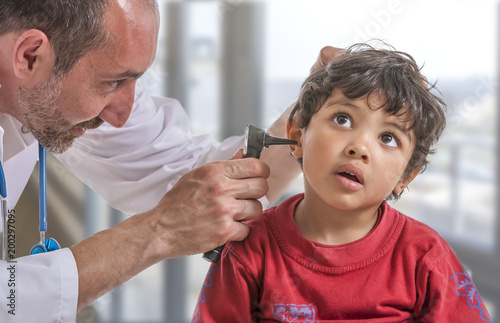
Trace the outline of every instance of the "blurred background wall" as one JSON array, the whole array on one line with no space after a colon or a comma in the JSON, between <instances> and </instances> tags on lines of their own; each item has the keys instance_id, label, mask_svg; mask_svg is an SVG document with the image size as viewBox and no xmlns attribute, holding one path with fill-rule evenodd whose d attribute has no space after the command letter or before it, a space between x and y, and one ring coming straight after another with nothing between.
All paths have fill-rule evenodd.
<instances>
[{"instance_id":1,"label":"blurred background wall","mask_svg":"<svg viewBox=\"0 0 500 323\"><path fill-rule=\"evenodd\" d=\"M140 82L154 95L171 96L180 100L190 117L193 134L210 133L219 139L242 133L246 122L266 127L297 97L299 88L322 47L326 45L345 47L374 38L380 39L414 56L431 82L436 82L448 106L448 127L426 172L418 177L395 207L409 215L428 224L446 238L470 272L494 320L500 321L500 226L497 161L499 118L497 113L499 0L371 0L339 1L335 0L187 1L160 0L162 25L157 60ZM80 312L77 322L189 322L209 263L197 256L165 261L150 268ZM50 158L48 174L49 195L49 234L68 246L123 219L123 215L114 210L72 176L55 159ZM37 171L16 210L18 229L31 238L18 239L17 256L25 255L38 238L37 224ZM300 177L286 196L302 191Z\"/></svg>"}]
</instances>

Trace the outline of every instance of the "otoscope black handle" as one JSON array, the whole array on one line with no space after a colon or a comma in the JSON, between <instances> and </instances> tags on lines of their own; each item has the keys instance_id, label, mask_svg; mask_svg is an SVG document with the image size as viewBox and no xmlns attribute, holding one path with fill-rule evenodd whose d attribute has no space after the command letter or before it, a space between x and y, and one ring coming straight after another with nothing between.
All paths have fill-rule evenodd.
<instances>
[{"instance_id":1,"label":"otoscope black handle","mask_svg":"<svg viewBox=\"0 0 500 323\"><path fill-rule=\"evenodd\" d=\"M272 136L266 133L265 130L259 128L252 125L248 125L246 129L245 136L246 151L244 158L259 158L264 148L268 147L270 145L281 145L296 144L296 141L275 137ZM225 245L223 245L205 253L202 258L213 263L217 263L219 260L221 255Z\"/></svg>"},{"instance_id":2,"label":"otoscope black handle","mask_svg":"<svg viewBox=\"0 0 500 323\"><path fill-rule=\"evenodd\" d=\"M203 259L208 261L212 263L217 263L219 260L222 252L224 248L224 245L222 245L210 251L204 253L203 255Z\"/></svg>"}]
</instances>

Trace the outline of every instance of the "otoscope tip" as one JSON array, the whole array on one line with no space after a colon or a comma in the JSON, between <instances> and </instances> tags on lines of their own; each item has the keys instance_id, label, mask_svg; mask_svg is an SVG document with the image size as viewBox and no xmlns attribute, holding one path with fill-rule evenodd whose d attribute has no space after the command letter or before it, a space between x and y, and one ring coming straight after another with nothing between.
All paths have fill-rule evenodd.
<instances>
[{"instance_id":1,"label":"otoscope tip","mask_svg":"<svg viewBox=\"0 0 500 323\"><path fill-rule=\"evenodd\" d=\"M297 141L292 140L284 138L276 137L270 135L266 133L265 135L264 142L264 146L266 147L272 145L288 145L297 144Z\"/></svg>"}]
</instances>

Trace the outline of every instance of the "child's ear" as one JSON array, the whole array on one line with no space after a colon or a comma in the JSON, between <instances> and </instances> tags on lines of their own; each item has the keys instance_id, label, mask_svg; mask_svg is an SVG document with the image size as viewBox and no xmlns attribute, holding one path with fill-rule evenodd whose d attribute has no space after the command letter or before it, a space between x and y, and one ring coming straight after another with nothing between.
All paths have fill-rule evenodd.
<instances>
[{"instance_id":1,"label":"child's ear","mask_svg":"<svg viewBox=\"0 0 500 323\"><path fill-rule=\"evenodd\" d=\"M291 125L288 121L286 126L287 138L291 140L297 141L297 144L293 145L289 145L291 155L295 157L296 158L303 158L302 153L303 155L302 148L302 141L301 143L303 129L302 129L298 127L296 119L294 118Z\"/></svg>"},{"instance_id":2,"label":"child's ear","mask_svg":"<svg viewBox=\"0 0 500 323\"><path fill-rule=\"evenodd\" d=\"M407 177L399 181L393 191L396 195L399 195L411 182L420 172L421 170L421 168L419 168L413 172Z\"/></svg>"}]
</instances>

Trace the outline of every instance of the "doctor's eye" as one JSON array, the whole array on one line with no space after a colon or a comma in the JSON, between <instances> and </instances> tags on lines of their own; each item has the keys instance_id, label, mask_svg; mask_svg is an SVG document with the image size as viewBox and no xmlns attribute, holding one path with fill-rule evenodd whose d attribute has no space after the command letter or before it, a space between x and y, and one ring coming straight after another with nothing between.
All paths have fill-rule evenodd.
<instances>
[{"instance_id":1,"label":"doctor's eye","mask_svg":"<svg viewBox=\"0 0 500 323\"><path fill-rule=\"evenodd\" d=\"M344 127L350 127L353 125L349 116L344 114L338 114L333 117L333 121L337 124Z\"/></svg>"},{"instance_id":2,"label":"doctor's eye","mask_svg":"<svg viewBox=\"0 0 500 323\"><path fill-rule=\"evenodd\" d=\"M109 82L110 86L114 89L118 88L120 85L121 84L126 80L123 79L121 80L117 80L111 81Z\"/></svg>"}]
</instances>

